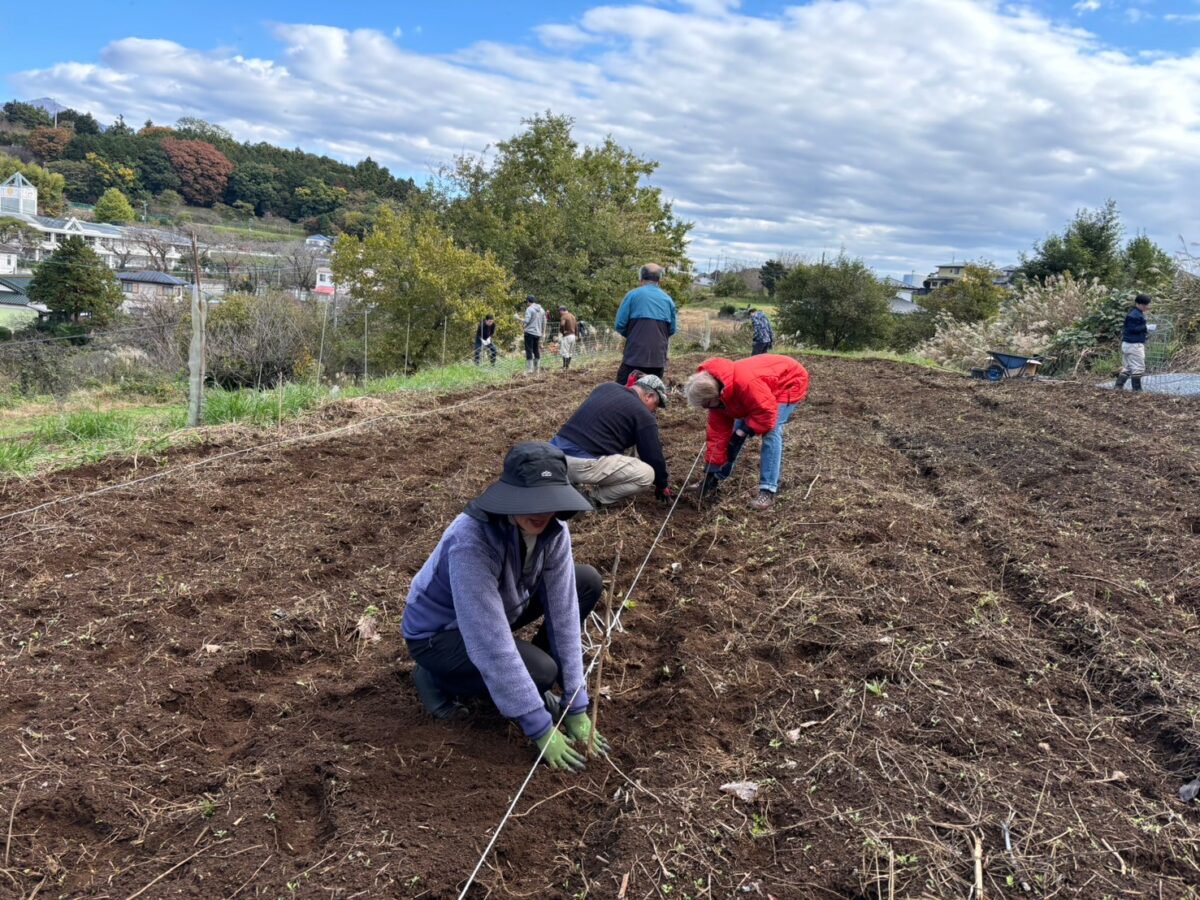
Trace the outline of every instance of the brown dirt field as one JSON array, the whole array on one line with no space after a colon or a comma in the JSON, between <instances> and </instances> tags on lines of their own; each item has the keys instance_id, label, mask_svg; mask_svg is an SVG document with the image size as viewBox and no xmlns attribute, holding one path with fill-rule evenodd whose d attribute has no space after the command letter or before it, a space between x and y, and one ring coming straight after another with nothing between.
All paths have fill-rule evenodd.
<instances>
[{"instance_id":1,"label":"brown dirt field","mask_svg":"<svg viewBox=\"0 0 1200 900\"><path fill-rule=\"evenodd\" d=\"M704 511L680 505L642 577L607 662L601 725L616 749L580 777L538 772L470 895L510 897L970 897L979 871L986 897L1200 897L1200 810L1177 799L1178 788L1200 772L1200 456L1195 402L1045 382L992 385L890 363L813 359L811 395L788 428L783 494L767 515L748 511L758 454L753 443L721 504ZM409 581L454 513L496 475L505 449L520 439L551 436L598 377L577 370L510 385L452 410L232 460L3 522L0 654L0 897L455 897L533 759L518 730L481 706L466 724L440 726L419 711L397 622ZM573 521L577 558L608 571L621 541L623 590L664 515L649 497L624 511ZM3 489L0 514L134 475L124 462ZM678 401L660 416L675 478L681 479L702 444L702 420ZM377 606L383 640L364 645L353 628L368 606ZM721 784L744 779L761 783L753 803L720 792ZM335 411L315 428L342 424L350 411ZM229 448L192 448L181 459Z\"/></svg>"}]
</instances>

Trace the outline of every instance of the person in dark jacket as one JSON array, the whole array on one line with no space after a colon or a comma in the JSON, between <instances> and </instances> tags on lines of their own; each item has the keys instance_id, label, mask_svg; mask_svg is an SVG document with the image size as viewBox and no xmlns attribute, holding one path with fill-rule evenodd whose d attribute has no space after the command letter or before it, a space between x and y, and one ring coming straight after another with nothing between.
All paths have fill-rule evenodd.
<instances>
[{"instance_id":1,"label":"person in dark jacket","mask_svg":"<svg viewBox=\"0 0 1200 900\"><path fill-rule=\"evenodd\" d=\"M480 365L482 349L486 346L490 355L490 362L493 367L496 363L497 353L494 341L496 326L493 315L489 314L478 325L474 339L474 365Z\"/></svg>"},{"instance_id":2,"label":"person in dark jacket","mask_svg":"<svg viewBox=\"0 0 1200 900\"><path fill-rule=\"evenodd\" d=\"M750 320L752 328L752 355L759 355L770 352L773 345L773 331L768 318L765 313L756 309L751 311Z\"/></svg>"},{"instance_id":3,"label":"person in dark jacket","mask_svg":"<svg viewBox=\"0 0 1200 900\"><path fill-rule=\"evenodd\" d=\"M550 442L566 453L568 474L572 484L590 486L592 501L598 506L606 506L654 486L657 498L666 502L671 499L668 473L655 414L667 404L666 386L659 377L652 375L643 375L629 387L606 382L596 387ZM640 459L623 454L628 447L636 447Z\"/></svg>"},{"instance_id":4,"label":"person in dark jacket","mask_svg":"<svg viewBox=\"0 0 1200 900\"><path fill-rule=\"evenodd\" d=\"M615 330L626 339L622 363L615 378L616 383L624 384L633 368L640 369L643 373L663 376L667 362L669 338L677 332L677 313L674 301L659 285L664 269L656 264L646 264L640 270L641 285L627 293L618 310L614 325Z\"/></svg>"},{"instance_id":5,"label":"person in dark jacket","mask_svg":"<svg viewBox=\"0 0 1200 900\"><path fill-rule=\"evenodd\" d=\"M1145 315L1151 304L1151 297L1145 294L1138 294L1135 298L1135 305L1128 313L1124 321L1121 348L1123 359L1123 365L1115 385L1118 390L1123 390L1127 381L1131 382L1131 389L1136 392L1142 390L1142 378L1145 371L1145 348L1148 332L1153 327L1147 325Z\"/></svg>"},{"instance_id":6,"label":"person in dark jacket","mask_svg":"<svg viewBox=\"0 0 1200 900\"><path fill-rule=\"evenodd\" d=\"M455 718L464 711L454 698L489 695L501 713L515 721L544 754L543 759L550 767L576 770L583 767L583 756L573 743L591 752L605 752L609 746L590 726L581 643L581 627L602 593L602 579L594 567L575 564L566 520L592 506L569 482L564 452L547 443L532 442L515 445L506 456L502 476L455 518L411 584L401 624L409 653L416 664L412 678L425 709L436 718ZM559 731L547 707L559 708L557 698L545 696L557 681L563 688L564 732ZM514 631L544 617L543 625L531 642L515 639Z\"/></svg>"}]
</instances>

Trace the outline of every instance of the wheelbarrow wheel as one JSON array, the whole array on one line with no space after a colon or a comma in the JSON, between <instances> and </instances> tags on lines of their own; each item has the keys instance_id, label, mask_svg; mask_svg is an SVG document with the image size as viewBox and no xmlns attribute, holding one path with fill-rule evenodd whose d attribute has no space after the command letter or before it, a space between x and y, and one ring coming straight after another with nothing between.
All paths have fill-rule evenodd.
<instances>
[{"instance_id":1,"label":"wheelbarrow wheel","mask_svg":"<svg viewBox=\"0 0 1200 900\"><path fill-rule=\"evenodd\" d=\"M1004 367L997 363L992 363L987 368L985 374L988 381L998 381L1004 379L1006 375L1006 371Z\"/></svg>"}]
</instances>

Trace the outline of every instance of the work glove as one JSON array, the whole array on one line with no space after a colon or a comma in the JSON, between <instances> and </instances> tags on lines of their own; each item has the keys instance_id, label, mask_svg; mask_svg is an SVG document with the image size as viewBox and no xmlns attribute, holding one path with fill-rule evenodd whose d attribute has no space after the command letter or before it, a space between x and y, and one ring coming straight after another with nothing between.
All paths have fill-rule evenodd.
<instances>
[{"instance_id":1,"label":"work glove","mask_svg":"<svg viewBox=\"0 0 1200 900\"><path fill-rule=\"evenodd\" d=\"M593 731L590 719L586 712L567 715L564 721L564 726L568 737L572 740L583 745L591 754L607 754L611 748L609 742L597 731Z\"/></svg>"},{"instance_id":2,"label":"work glove","mask_svg":"<svg viewBox=\"0 0 1200 900\"><path fill-rule=\"evenodd\" d=\"M697 483L690 489L695 495L698 500L702 500L713 497L719 492L720 480L715 472L708 472L702 481Z\"/></svg>"},{"instance_id":3,"label":"work glove","mask_svg":"<svg viewBox=\"0 0 1200 900\"><path fill-rule=\"evenodd\" d=\"M549 731L535 742L540 750L544 750L543 762L552 769L563 771L580 772L586 768L586 763L582 755L573 748L562 733L552 727Z\"/></svg>"},{"instance_id":4,"label":"work glove","mask_svg":"<svg viewBox=\"0 0 1200 900\"><path fill-rule=\"evenodd\" d=\"M655 495L661 505L668 506L672 504L675 499L676 493L668 486L656 488Z\"/></svg>"}]
</instances>

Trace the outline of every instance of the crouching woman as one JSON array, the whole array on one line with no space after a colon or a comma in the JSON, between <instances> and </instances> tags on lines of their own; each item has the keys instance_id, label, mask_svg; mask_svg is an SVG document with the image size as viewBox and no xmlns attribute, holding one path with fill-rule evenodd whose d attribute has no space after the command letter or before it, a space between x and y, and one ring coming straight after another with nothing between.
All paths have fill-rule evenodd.
<instances>
[{"instance_id":1,"label":"crouching woman","mask_svg":"<svg viewBox=\"0 0 1200 900\"><path fill-rule=\"evenodd\" d=\"M452 718L465 711L456 699L489 695L501 713L517 722L552 768L578 770L584 766L583 751L606 752L607 744L590 726L581 642L582 625L602 594L602 580L595 567L575 564L566 520L592 506L569 482L564 453L548 443L532 442L515 445L506 456L502 475L455 518L412 583L403 616L403 635L415 664L413 680L426 711L440 719ZM559 683L569 710L559 732L543 696ZM513 632L540 619L543 623L531 642L517 639Z\"/></svg>"}]
</instances>

